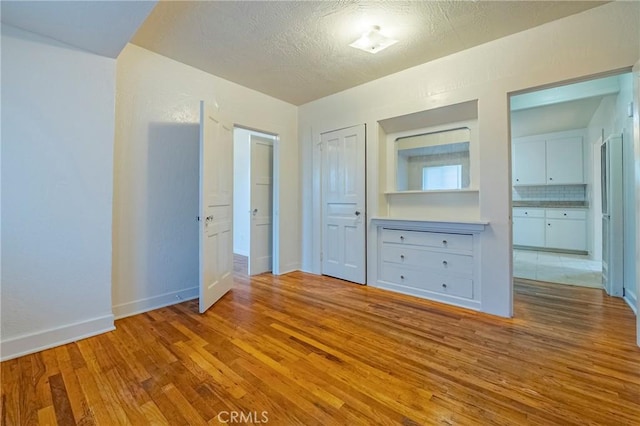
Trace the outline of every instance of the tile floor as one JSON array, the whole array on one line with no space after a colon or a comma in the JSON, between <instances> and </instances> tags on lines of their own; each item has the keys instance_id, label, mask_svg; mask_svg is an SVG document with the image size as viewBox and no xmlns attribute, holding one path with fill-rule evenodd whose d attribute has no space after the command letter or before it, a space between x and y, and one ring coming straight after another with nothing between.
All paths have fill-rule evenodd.
<instances>
[{"instance_id":1,"label":"tile floor","mask_svg":"<svg viewBox=\"0 0 640 426\"><path fill-rule=\"evenodd\" d=\"M515 249L513 253L514 259L513 272L515 277L556 283L591 287L602 288L602 280L601 276L602 266L600 261L591 260L588 256L569 254Z\"/></svg>"}]
</instances>

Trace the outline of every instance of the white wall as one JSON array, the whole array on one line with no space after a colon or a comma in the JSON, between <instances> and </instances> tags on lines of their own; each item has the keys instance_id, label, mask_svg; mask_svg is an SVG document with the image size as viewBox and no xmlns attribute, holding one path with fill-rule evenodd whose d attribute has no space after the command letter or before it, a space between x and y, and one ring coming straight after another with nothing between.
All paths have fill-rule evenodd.
<instances>
[{"instance_id":1,"label":"white wall","mask_svg":"<svg viewBox=\"0 0 640 426\"><path fill-rule=\"evenodd\" d=\"M300 264L300 216L298 168L297 113L296 107L133 45L129 43L119 57L117 64L117 83L113 251L113 304L116 317L128 315L195 296L197 283L197 229L195 219L197 207L193 191L197 191L197 181L193 181L193 172L197 172L197 163L193 163L192 136L197 139L197 125L199 118L199 101L203 99L219 106L219 113L235 124L279 135L280 187L279 211L280 215L280 272L298 269Z\"/></svg>"},{"instance_id":2,"label":"white wall","mask_svg":"<svg viewBox=\"0 0 640 426\"><path fill-rule=\"evenodd\" d=\"M612 134L623 134L623 177L624 187L623 192L624 208L624 272L625 288L630 288L635 300L636 254L636 217L634 149L634 137L633 118L628 116L627 110L629 102L633 101L632 86L632 74L626 73L618 77L620 90L618 94L604 97L589 123L588 132L590 143L595 144L599 141L603 130L605 139ZM594 201L593 229L594 241L594 259L601 259L602 229L600 217L600 199L599 194L595 193L599 188L598 182L594 181L592 197ZM595 166L599 166L599 159L597 156L593 164L593 178L600 178Z\"/></svg>"},{"instance_id":3,"label":"white wall","mask_svg":"<svg viewBox=\"0 0 640 426\"><path fill-rule=\"evenodd\" d=\"M605 138L610 134L613 128L615 106L617 95L610 95L602 98L600 104L594 113L587 128L587 142L590 166L588 172L591 181L588 187L590 203L593 208L590 209L589 223L591 224L591 257L595 260L602 260L602 242L601 197L601 181L600 164L601 158L598 144L603 142L602 135L604 129L605 134Z\"/></svg>"},{"instance_id":4,"label":"white wall","mask_svg":"<svg viewBox=\"0 0 640 426\"><path fill-rule=\"evenodd\" d=\"M636 301L636 240L637 236L636 227L636 214L635 173L634 136L633 117L628 117L628 104L633 101L633 86L632 73L619 76L620 90L616 100L615 117L613 125L613 133L623 133L623 186L624 244L623 248L624 254L624 280L625 294L631 293L631 300Z\"/></svg>"},{"instance_id":5,"label":"white wall","mask_svg":"<svg viewBox=\"0 0 640 426\"><path fill-rule=\"evenodd\" d=\"M1 316L2 358L6 359L112 329L113 319L111 308L111 251L115 71L115 60L96 55L2 24L2 237Z\"/></svg>"},{"instance_id":6,"label":"white wall","mask_svg":"<svg viewBox=\"0 0 640 426\"><path fill-rule=\"evenodd\" d=\"M234 195L233 199L234 203L233 208L233 247L234 253L249 257L249 242L250 218L249 214L250 206L250 143L251 131L245 129L237 128L234 131Z\"/></svg>"},{"instance_id":7,"label":"white wall","mask_svg":"<svg viewBox=\"0 0 640 426\"><path fill-rule=\"evenodd\" d=\"M504 316L512 316L512 264L511 253L509 108L508 93L631 66L637 61L640 54L640 3L616 2L433 61L301 106L299 117L302 157L303 201L303 269L320 273L319 170L317 143L321 132L367 122L367 218L379 213L379 137L378 120L471 100L478 99L480 154L480 216L491 223L482 235L482 252L492 254L482 257L482 311ZM368 243L369 277L375 265L376 245L371 231ZM455 220L455 210L450 218Z\"/></svg>"}]
</instances>

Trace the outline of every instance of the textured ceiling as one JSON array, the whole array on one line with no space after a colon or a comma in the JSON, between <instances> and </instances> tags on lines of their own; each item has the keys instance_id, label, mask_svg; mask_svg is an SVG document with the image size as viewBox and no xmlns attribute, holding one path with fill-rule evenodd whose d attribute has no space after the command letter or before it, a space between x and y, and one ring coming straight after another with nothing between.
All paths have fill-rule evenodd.
<instances>
[{"instance_id":1,"label":"textured ceiling","mask_svg":"<svg viewBox=\"0 0 640 426\"><path fill-rule=\"evenodd\" d=\"M0 4L2 23L23 29L107 57L116 58L156 4L156 0L136 1L13 1L3 0Z\"/></svg>"},{"instance_id":2,"label":"textured ceiling","mask_svg":"<svg viewBox=\"0 0 640 426\"><path fill-rule=\"evenodd\" d=\"M252 1L220 1L198 2L161 1L135 35L131 42L147 49L288 102L299 105L428 61L603 4L592 1L411 1L296 1L292 2ZM375 55L347 46L372 25L380 25L383 33L400 40L397 44Z\"/></svg>"}]
</instances>

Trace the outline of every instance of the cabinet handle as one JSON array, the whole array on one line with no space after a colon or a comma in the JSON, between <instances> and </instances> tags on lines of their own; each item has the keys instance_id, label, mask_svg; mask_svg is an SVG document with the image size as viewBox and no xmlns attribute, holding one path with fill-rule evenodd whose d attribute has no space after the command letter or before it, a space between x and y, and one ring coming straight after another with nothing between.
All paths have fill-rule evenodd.
<instances>
[{"instance_id":1,"label":"cabinet handle","mask_svg":"<svg viewBox=\"0 0 640 426\"><path fill-rule=\"evenodd\" d=\"M526 215L528 215L528 212L523 213Z\"/></svg>"},{"instance_id":2,"label":"cabinet handle","mask_svg":"<svg viewBox=\"0 0 640 426\"><path fill-rule=\"evenodd\" d=\"M400 236L400 240L403 241L404 240L404 236Z\"/></svg>"},{"instance_id":3,"label":"cabinet handle","mask_svg":"<svg viewBox=\"0 0 640 426\"><path fill-rule=\"evenodd\" d=\"M405 279L404 275L401 275L400 277L403 281Z\"/></svg>"},{"instance_id":4,"label":"cabinet handle","mask_svg":"<svg viewBox=\"0 0 640 426\"><path fill-rule=\"evenodd\" d=\"M442 240L442 244L446 246L447 244L447 240Z\"/></svg>"},{"instance_id":5,"label":"cabinet handle","mask_svg":"<svg viewBox=\"0 0 640 426\"><path fill-rule=\"evenodd\" d=\"M516 179L517 182L519 182L519 179Z\"/></svg>"},{"instance_id":6,"label":"cabinet handle","mask_svg":"<svg viewBox=\"0 0 640 426\"><path fill-rule=\"evenodd\" d=\"M550 222L549 224L548 222L548 226L551 226Z\"/></svg>"},{"instance_id":7,"label":"cabinet handle","mask_svg":"<svg viewBox=\"0 0 640 426\"><path fill-rule=\"evenodd\" d=\"M448 263L445 259L442 263L445 267L449 264Z\"/></svg>"},{"instance_id":8,"label":"cabinet handle","mask_svg":"<svg viewBox=\"0 0 640 426\"><path fill-rule=\"evenodd\" d=\"M447 286L444 282L442 285L443 288L446 288Z\"/></svg>"},{"instance_id":9,"label":"cabinet handle","mask_svg":"<svg viewBox=\"0 0 640 426\"><path fill-rule=\"evenodd\" d=\"M550 177L549 180L552 181L554 179Z\"/></svg>"},{"instance_id":10,"label":"cabinet handle","mask_svg":"<svg viewBox=\"0 0 640 426\"><path fill-rule=\"evenodd\" d=\"M403 261L405 257L403 254L402 255L401 253L400 257Z\"/></svg>"},{"instance_id":11,"label":"cabinet handle","mask_svg":"<svg viewBox=\"0 0 640 426\"><path fill-rule=\"evenodd\" d=\"M564 216L567 216L567 213L564 213Z\"/></svg>"}]
</instances>

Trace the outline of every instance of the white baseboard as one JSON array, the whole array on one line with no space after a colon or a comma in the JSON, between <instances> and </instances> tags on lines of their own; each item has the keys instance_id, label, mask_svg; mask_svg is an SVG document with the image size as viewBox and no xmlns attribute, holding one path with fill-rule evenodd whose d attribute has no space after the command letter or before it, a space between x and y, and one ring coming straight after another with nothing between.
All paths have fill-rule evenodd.
<instances>
[{"instance_id":1,"label":"white baseboard","mask_svg":"<svg viewBox=\"0 0 640 426\"><path fill-rule=\"evenodd\" d=\"M289 263L291 264L284 265L279 274L279 275L283 275L291 272L298 271L301 269L301 265L298 263Z\"/></svg>"},{"instance_id":2,"label":"white baseboard","mask_svg":"<svg viewBox=\"0 0 640 426\"><path fill-rule=\"evenodd\" d=\"M623 298L628 305L632 310L637 317L638 314L636 304L637 303L636 299L629 296L630 295L625 295Z\"/></svg>"},{"instance_id":3,"label":"white baseboard","mask_svg":"<svg viewBox=\"0 0 640 426\"><path fill-rule=\"evenodd\" d=\"M107 315L80 322L57 327L28 334L8 339L1 342L0 357L0 361L4 361L40 351L114 330L114 319L113 315Z\"/></svg>"},{"instance_id":4,"label":"white baseboard","mask_svg":"<svg viewBox=\"0 0 640 426\"><path fill-rule=\"evenodd\" d=\"M141 299L113 306L113 312L115 319L119 319L141 313L179 303L197 298L199 295L199 288L197 287L190 288Z\"/></svg>"}]
</instances>

